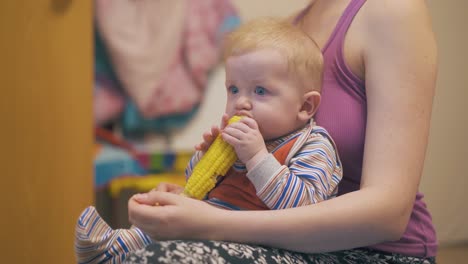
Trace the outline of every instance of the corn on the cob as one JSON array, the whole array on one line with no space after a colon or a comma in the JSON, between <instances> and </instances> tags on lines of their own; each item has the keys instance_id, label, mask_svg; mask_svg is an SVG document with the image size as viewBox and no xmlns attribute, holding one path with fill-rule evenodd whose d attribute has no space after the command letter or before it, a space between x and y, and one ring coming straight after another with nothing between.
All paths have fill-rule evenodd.
<instances>
[{"instance_id":1,"label":"corn on the cob","mask_svg":"<svg viewBox=\"0 0 468 264\"><path fill-rule=\"evenodd\" d=\"M227 143L218 135L209 148L194 168L192 174L188 180L184 190L185 195L198 199L203 199L210 190L214 188L217 181L217 176L224 176L232 165L233 165L237 158L235 151L232 146ZM228 123L230 124L238 121L243 117L239 116L232 116Z\"/></svg>"}]
</instances>

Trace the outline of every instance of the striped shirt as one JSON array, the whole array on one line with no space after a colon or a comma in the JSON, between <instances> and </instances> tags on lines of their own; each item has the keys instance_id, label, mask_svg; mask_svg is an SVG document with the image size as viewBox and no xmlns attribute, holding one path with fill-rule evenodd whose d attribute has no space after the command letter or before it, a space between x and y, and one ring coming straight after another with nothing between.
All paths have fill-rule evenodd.
<instances>
[{"instance_id":1,"label":"striped shirt","mask_svg":"<svg viewBox=\"0 0 468 264\"><path fill-rule=\"evenodd\" d=\"M266 142L267 149L270 153L266 158L254 167L251 171L247 172L245 166L239 160L233 165L233 169L239 172L244 172L255 187L256 194L269 209L281 209L312 204L335 197L337 193L338 184L342 178L342 166L334 142L324 128L311 124L300 130L275 140ZM292 140L296 140L283 165L271 154ZM186 169L186 178L190 177L193 169L202 156L202 152L196 152L191 159ZM235 209L235 205L228 206L222 201L208 201L216 205L220 202L219 207Z\"/></svg>"}]
</instances>

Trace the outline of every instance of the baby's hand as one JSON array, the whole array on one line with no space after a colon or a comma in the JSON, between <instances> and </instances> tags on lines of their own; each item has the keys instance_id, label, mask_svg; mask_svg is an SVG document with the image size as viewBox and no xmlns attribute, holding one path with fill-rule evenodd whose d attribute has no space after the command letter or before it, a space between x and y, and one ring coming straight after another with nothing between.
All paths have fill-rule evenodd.
<instances>
[{"instance_id":1,"label":"baby's hand","mask_svg":"<svg viewBox=\"0 0 468 264\"><path fill-rule=\"evenodd\" d=\"M267 156L268 152L265 145L264 139L259 130L258 125L255 120L249 117L244 117L238 122L232 123L223 130L222 136L224 140L228 143L233 146L239 159L245 164L248 171L252 168Z\"/></svg>"},{"instance_id":2,"label":"baby's hand","mask_svg":"<svg viewBox=\"0 0 468 264\"><path fill-rule=\"evenodd\" d=\"M200 143L195 146L195 150L201 151L205 153L211 145L215 139L220 133L221 130L225 128L228 122L228 118L227 114L224 114L221 121L221 127L216 126L212 126L211 130L204 133L202 137L203 137L203 142Z\"/></svg>"},{"instance_id":3,"label":"baby's hand","mask_svg":"<svg viewBox=\"0 0 468 264\"><path fill-rule=\"evenodd\" d=\"M203 134L203 142L199 143L200 144L195 145L195 150L204 152L205 153L211 145L216 137L218 136L220 132L220 128L216 126L212 126L211 130L204 133Z\"/></svg>"}]
</instances>

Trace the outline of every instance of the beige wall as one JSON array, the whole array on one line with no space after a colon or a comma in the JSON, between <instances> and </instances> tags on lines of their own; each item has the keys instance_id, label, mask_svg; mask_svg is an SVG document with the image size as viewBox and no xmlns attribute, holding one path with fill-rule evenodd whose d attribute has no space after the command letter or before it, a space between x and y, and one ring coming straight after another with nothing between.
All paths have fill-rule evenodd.
<instances>
[{"instance_id":1,"label":"beige wall","mask_svg":"<svg viewBox=\"0 0 468 264\"><path fill-rule=\"evenodd\" d=\"M306 6L311 0L296 0L292 1L276 0L254 0L256 1L248 0L233 0L233 2L237 7L242 18L245 20L260 16L285 16L296 12Z\"/></svg>"},{"instance_id":2,"label":"beige wall","mask_svg":"<svg viewBox=\"0 0 468 264\"><path fill-rule=\"evenodd\" d=\"M433 18L433 22L439 48L439 73L436 94L434 102L430 141L421 188L426 194L426 200L431 210L441 243L450 243L463 240L468 242L468 203L466 203L466 193L468 185L468 177L466 167L468 155L468 122L466 102L468 98L468 33L466 15L468 8L468 1L462 0L428 0Z\"/></svg>"}]
</instances>

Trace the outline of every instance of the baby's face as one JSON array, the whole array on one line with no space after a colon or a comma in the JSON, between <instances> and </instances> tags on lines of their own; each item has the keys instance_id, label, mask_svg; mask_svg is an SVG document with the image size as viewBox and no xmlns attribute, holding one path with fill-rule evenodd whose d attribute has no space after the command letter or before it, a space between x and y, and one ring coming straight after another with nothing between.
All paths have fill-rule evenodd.
<instances>
[{"instance_id":1,"label":"baby's face","mask_svg":"<svg viewBox=\"0 0 468 264\"><path fill-rule=\"evenodd\" d=\"M288 70L288 64L286 58L276 51L268 49L264 49L237 56L229 57L226 62L226 81L227 97L226 112L229 116L236 115L248 116L255 119L265 140L271 140L287 134L299 128L304 125L304 121L298 119L298 114L304 102L304 94L298 86L300 81L290 73L294 72Z\"/></svg>"}]
</instances>

